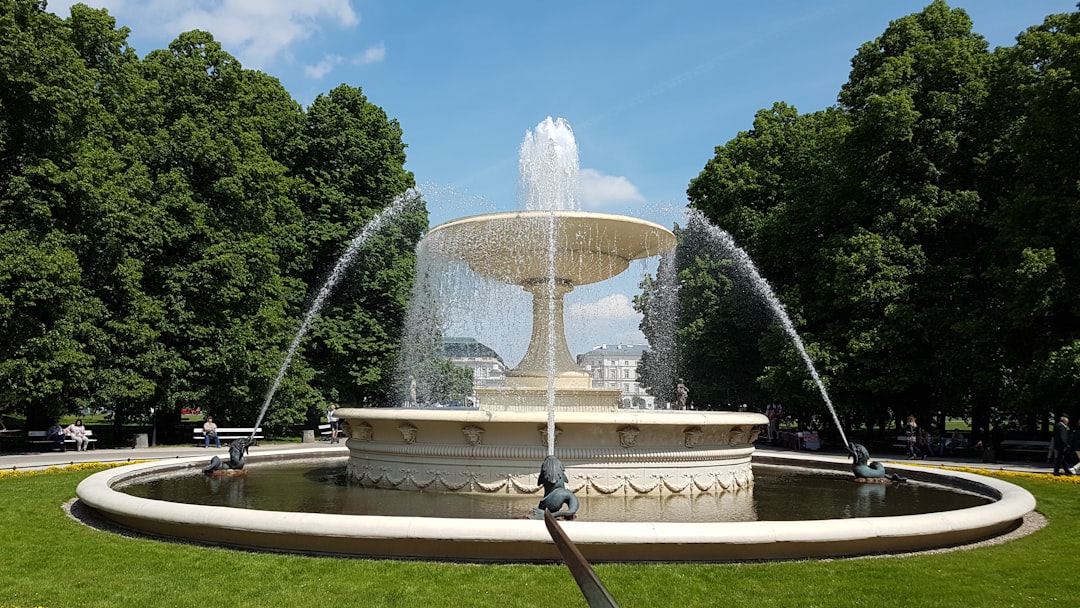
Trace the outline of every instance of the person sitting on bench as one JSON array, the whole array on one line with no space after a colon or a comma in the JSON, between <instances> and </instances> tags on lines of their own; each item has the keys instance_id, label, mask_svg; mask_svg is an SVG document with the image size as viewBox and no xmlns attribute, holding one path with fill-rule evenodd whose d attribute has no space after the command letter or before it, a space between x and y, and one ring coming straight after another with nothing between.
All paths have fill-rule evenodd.
<instances>
[{"instance_id":1,"label":"person sitting on bench","mask_svg":"<svg viewBox=\"0 0 1080 608\"><path fill-rule=\"evenodd\" d=\"M46 439L50 441L55 441L62 451L66 451L64 443L67 438L67 436L64 430L59 423L54 421L52 425L48 428Z\"/></svg>"},{"instance_id":2,"label":"person sitting on bench","mask_svg":"<svg viewBox=\"0 0 1080 608\"><path fill-rule=\"evenodd\" d=\"M81 419L76 419L75 422L64 429L64 433L74 440L77 450L81 452L86 451L89 445L89 437Z\"/></svg>"},{"instance_id":3,"label":"person sitting on bench","mask_svg":"<svg viewBox=\"0 0 1080 608\"><path fill-rule=\"evenodd\" d=\"M207 417L207 418L203 425L204 435L204 449L208 447L212 438L217 448L221 448L220 440L218 433L218 428L212 417Z\"/></svg>"}]
</instances>

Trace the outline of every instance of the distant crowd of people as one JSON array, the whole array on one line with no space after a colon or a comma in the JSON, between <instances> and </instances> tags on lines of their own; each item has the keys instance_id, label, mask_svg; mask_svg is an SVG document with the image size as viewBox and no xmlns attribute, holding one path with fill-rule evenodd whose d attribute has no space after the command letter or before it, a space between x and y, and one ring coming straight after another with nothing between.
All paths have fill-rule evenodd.
<instances>
[{"instance_id":1,"label":"distant crowd of people","mask_svg":"<svg viewBox=\"0 0 1080 608\"><path fill-rule=\"evenodd\" d=\"M910 415L906 418L903 428L907 445L906 457L916 459L924 459L928 456L937 457L942 457L954 455L959 451L968 447L968 440L958 429L953 431L948 437L938 432L929 432L923 427L919 427L915 415Z\"/></svg>"}]
</instances>

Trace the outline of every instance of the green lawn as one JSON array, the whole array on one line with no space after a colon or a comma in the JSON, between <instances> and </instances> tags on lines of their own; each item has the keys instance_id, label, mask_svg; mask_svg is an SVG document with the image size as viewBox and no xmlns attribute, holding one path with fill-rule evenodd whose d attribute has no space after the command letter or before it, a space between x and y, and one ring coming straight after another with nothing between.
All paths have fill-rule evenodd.
<instances>
[{"instance_id":1,"label":"green lawn","mask_svg":"<svg viewBox=\"0 0 1080 608\"><path fill-rule=\"evenodd\" d=\"M252 553L127 538L89 528L69 518L62 509L80 480L101 467L77 465L76 469L33 474L0 474L0 587L0 607L123 606L230 606L239 607L414 606L495 607L586 606L569 573L563 566L451 564L383 561ZM1030 475L1007 477L1035 494L1039 509L1051 523L1038 533L1000 546L915 557L827 561L700 565L601 564L594 569L623 608L719 606L836 607L1025 607L1080 605L1080 485L1072 479Z\"/></svg>"}]
</instances>

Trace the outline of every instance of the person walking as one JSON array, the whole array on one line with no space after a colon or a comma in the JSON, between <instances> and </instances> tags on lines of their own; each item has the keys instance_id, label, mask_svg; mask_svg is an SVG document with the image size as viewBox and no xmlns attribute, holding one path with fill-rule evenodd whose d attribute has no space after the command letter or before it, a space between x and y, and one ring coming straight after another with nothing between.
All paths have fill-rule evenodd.
<instances>
[{"instance_id":1,"label":"person walking","mask_svg":"<svg viewBox=\"0 0 1080 608\"><path fill-rule=\"evenodd\" d=\"M922 452L918 444L919 436L919 430L916 419L914 415L909 415L906 420L904 428L907 446L907 452L906 456L910 458L920 458L925 459L925 455Z\"/></svg>"},{"instance_id":2,"label":"person walking","mask_svg":"<svg viewBox=\"0 0 1080 608\"><path fill-rule=\"evenodd\" d=\"M1067 459L1068 452L1071 448L1072 442L1072 432L1069 427L1069 419L1067 415L1061 415L1055 426L1052 445L1056 451L1054 464L1053 475L1057 476L1062 475L1062 471L1068 475L1076 475L1075 469L1069 466Z\"/></svg>"},{"instance_id":3,"label":"person walking","mask_svg":"<svg viewBox=\"0 0 1080 608\"><path fill-rule=\"evenodd\" d=\"M329 425L330 423L331 438L330 443L338 443L339 439L340 423L335 414L337 406L331 403L326 415Z\"/></svg>"}]
</instances>

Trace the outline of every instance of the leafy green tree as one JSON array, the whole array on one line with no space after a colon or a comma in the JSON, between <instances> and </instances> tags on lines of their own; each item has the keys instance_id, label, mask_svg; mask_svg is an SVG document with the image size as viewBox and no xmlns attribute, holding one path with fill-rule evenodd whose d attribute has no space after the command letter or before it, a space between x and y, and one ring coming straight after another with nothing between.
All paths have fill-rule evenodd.
<instances>
[{"instance_id":1,"label":"leafy green tree","mask_svg":"<svg viewBox=\"0 0 1080 608\"><path fill-rule=\"evenodd\" d=\"M834 110L803 114L781 102L756 114L753 130L739 134L727 144L716 148L716 155L687 189L692 206L697 207L715 227L728 231L753 260L783 302L789 316L793 316L810 351L828 354L828 346L815 341L810 331L816 326L799 313L806 306L826 306L821 293L813 288L824 269L820 251L836 226L836 201L843 186L836 152L847 130L847 114ZM714 361L713 368L728 366L739 369L742 401L764 407L766 397L784 402L787 412L800 417L799 404L806 404L807 415L823 412L820 396L794 343L777 323L764 300L747 284L747 273L729 264L724 295L716 293L728 313L697 311L702 323L717 323L727 315L729 339L738 335L744 350L731 350L723 363ZM710 244L698 242L690 251L705 251L714 258L729 255Z\"/></svg>"},{"instance_id":2,"label":"leafy green tree","mask_svg":"<svg viewBox=\"0 0 1080 608\"><path fill-rule=\"evenodd\" d=\"M937 0L920 12L894 21L879 38L862 46L852 62L851 76L840 92L839 101L850 117L851 133L845 138L846 168L856 187L844 203L842 220L846 225L830 244L825 257L837 271L831 284L834 301L834 344L846 357L846 383L853 383L854 392L875 398L879 409L891 408L897 416L914 411L924 420L945 414L943 403L961 404L965 354L948 349L956 344L940 340L967 318L968 309L956 302L985 302L987 297L971 267L981 259L988 232L984 220L986 205L977 190L975 159L987 145L977 122L986 104L989 60L985 39L972 32L968 15Z\"/></svg>"},{"instance_id":3,"label":"leafy green tree","mask_svg":"<svg viewBox=\"0 0 1080 608\"><path fill-rule=\"evenodd\" d=\"M77 163L73 158L86 147L86 139L104 112L96 98L94 73L83 63L71 41L72 33L64 21L44 11L44 2L6 0L0 3L0 248L4 249L0 274L0 341L10 346L0 356L0 408L24 414L32 426L43 426L52 418L90 403L97 383L94 352L105 342L100 326L104 313L102 304L85 285L85 264L80 255L87 238L76 229L82 219L81 200L72 193Z\"/></svg>"},{"instance_id":4,"label":"leafy green tree","mask_svg":"<svg viewBox=\"0 0 1080 608\"><path fill-rule=\"evenodd\" d=\"M1080 11L1046 17L1045 22L1020 34L1014 47L997 49L992 90L999 138L988 163L986 189L1000 204L993 221L998 230L993 249L995 265L985 276L999 289L1002 303L996 314L1000 368L1007 405L1022 412L1038 414L1042 425L1049 417L1044 413L1073 411L1080 396L1080 370L1076 356L1080 331L1080 223L1076 212L1080 198L1080 84Z\"/></svg>"},{"instance_id":5,"label":"leafy green tree","mask_svg":"<svg viewBox=\"0 0 1080 608\"><path fill-rule=\"evenodd\" d=\"M315 383L321 393L348 405L388 401L394 390L393 370L415 267L415 247L427 226L427 215L420 200L405 192L414 185L413 175L404 169L405 151L400 125L367 100L360 89L343 85L318 98L308 107L305 125L294 151L293 171L302 181L298 196L304 216L303 235L309 255L302 261L302 275L312 291L319 288L348 242L385 209L390 216L382 218L381 229L366 238L353 265L326 304L314 327L305 358L318 371Z\"/></svg>"},{"instance_id":6,"label":"leafy green tree","mask_svg":"<svg viewBox=\"0 0 1080 608\"><path fill-rule=\"evenodd\" d=\"M190 31L140 60L108 12L75 4L67 20L45 12L44 1L2 0L0 6L0 199L0 340L16 346L0 355L0 409L25 413L34 425L86 406L113 409L117 427L157 412L159 422L178 421L181 407L202 407L227 424L251 424L279 367L306 303L348 238L411 186L399 126L353 88L344 86L319 99L306 114L274 78L243 68L208 32ZM308 355L296 358L265 423L274 430L303 420L335 390L351 398L386 390L413 265L412 250L427 224L422 202L417 199L368 242L364 262L345 283Z\"/></svg>"}]
</instances>

